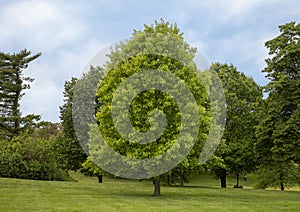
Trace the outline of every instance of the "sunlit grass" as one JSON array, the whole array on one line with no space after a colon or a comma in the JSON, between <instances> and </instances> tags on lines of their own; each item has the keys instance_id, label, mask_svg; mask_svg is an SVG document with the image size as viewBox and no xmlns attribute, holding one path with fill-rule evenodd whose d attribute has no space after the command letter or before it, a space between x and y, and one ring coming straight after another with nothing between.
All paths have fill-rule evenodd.
<instances>
[{"instance_id":1,"label":"sunlit grass","mask_svg":"<svg viewBox=\"0 0 300 212\"><path fill-rule=\"evenodd\" d=\"M153 184L149 181L140 181L108 178L104 178L104 184L98 184L96 178L85 177L78 173L72 173L73 177L80 182L62 182L25 180L0 178L0 186L1 190L0 197L0 211L273 211L300 211L300 192L294 191L272 191L248 189L219 189L219 180L215 180L210 176L201 176L194 178L186 187L162 185L162 197L152 197ZM229 179L229 185L232 181L234 185L234 179Z\"/></svg>"}]
</instances>

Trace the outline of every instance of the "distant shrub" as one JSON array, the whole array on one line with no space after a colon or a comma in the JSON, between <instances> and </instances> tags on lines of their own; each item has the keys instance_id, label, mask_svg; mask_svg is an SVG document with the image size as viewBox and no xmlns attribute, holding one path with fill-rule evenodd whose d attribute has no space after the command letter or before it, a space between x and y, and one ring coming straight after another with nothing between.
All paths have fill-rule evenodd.
<instances>
[{"instance_id":1,"label":"distant shrub","mask_svg":"<svg viewBox=\"0 0 300 212\"><path fill-rule=\"evenodd\" d=\"M0 177L19 178L27 179L46 180L62 180L69 179L67 172L61 169L57 163L55 155L52 150L52 144L54 140L53 138L46 139L33 137L18 136L9 141L5 140L0 141Z\"/></svg>"}]
</instances>

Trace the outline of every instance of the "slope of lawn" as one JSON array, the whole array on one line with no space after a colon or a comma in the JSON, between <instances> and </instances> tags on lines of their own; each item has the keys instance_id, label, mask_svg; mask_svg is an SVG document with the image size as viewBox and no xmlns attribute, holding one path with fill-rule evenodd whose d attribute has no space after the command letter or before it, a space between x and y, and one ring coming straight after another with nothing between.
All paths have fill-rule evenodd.
<instances>
[{"instance_id":1,"label":"slope of lawn","mask_svg":"<svg viewBox=\"0 0 300 212\"><path fill-rule=\"evenodd\" d=\"M273 191L246 189L222 189L218 188L218 181L206 176L201 176L193 180L187 187L171 186L162 186L162 197L152 197L153 184L149 181L137 181L105 178L103 184L98 184L96 178L87 178L75 172L74 177L80 182L64 182L40 181L0 178L0 211L156 211L243 211L300 211L300 191Z\"/></svg>"}]
</instances>

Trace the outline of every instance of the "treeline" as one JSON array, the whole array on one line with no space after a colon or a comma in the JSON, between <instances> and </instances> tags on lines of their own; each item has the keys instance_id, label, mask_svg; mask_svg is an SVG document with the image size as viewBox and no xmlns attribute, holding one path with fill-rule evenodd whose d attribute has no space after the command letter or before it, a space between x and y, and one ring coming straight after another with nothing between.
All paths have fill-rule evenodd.
<instances>
[{"instance_id":1,"label":"treeline","mask_svg":"<svg viewBox=\"0 0 300 212\"><path fill-rule=\"evenodd\" d=\"M39 57L41 53L31 56L31 52L25 49L17 53L12 54L8 53L0 53L0 95L1 99L0 104L0 176L5 177L10 177L43 180L70 180L67 170L75 170L80 168L83 160L77 160L80 155L77 151L73 152L72 142L76 142L76 147L79 148L79 143L75 140L65 140L63 135L68 135L66 130L62 131L65 122L59 123L54 123L42 121L40 116L35 114L30 114L26 116L22 116L20 109L20 102L25 90L30 88L30 84L34 79L24 76L24 70L28 67L29 63ZM77 164L70 164L67 159L73 157ZM61 109L62 118L64 116L63 107Z\"/></svg>"},{"instance_id":2,"label":"treeline","mask_svg":"<svg viewBox=\"0 0 300 212\"><path fill-rule=\"evenodd\" d=\"M95 97L97 104L95 116L100 128L111 141L118 140L115 144L113 141L109 144L124 154L136 158L157 155L168 148L178 133L178 124L168 128L164 137L156 142L161 148L149 146L145 149L138 145L133 146L135 151L124 147L129 143L119 138L110 119L109 102L113 96L112 92L121 81L141 68L154 69L161 69L178 75L193 91L198 104L201 117L199 121L201 128L194 147L188 156L174 168L166 173L152 178L154 185L154 195L160 195L160 181L170 184L179 182L182 186L194 175L205 172L214 174L221 181L221 187L226 187L226 176L235 175L237 180L236 187L240 187L238 178L254 172L259 176L256 188L263 188L279 186L283 191L287 185L300 184L300 66L300 25L293 22L280 26L280 35L265 43L269 51L270 58L266 59L267 67L262 71L270 81L266 86L260 86L250 77L239 71L232 65L216 63L212 64L211 69L217 73L223 85L226 100L227 114L224 132L220 145L208 161L204 164L198 164L199 157L207 136L211 117L211 104L204 88L192 73L194 65L190 60L194 57L196 50L184 42L183 35L176 26L162 20L149 26L145 25L144 31L134 31L131 40L121 44L111 51L108 56L110 60L106 65L106 69L112 69L107 78L102 79L106 83L116 87L100 87ZM92 159L101 160L101 155L91 155L87 157L79 143L75 134L72 112L74 88L79 79L73 78L65 83L64 92L64 103L60 108L60 115L61 123L57 124L40 121L40 117L33 114L22 118L19 103L25 89L30 88L29 84L33 79L23 76L23 72L31 61L38 58L40 54L30 56L30 51L24 50L16 54L0 53L0 93L1 97L0 114L0 138L1 142L0 153L0 176L50 180L63 180L70 179L66 171L79 169L88 174L98 176L101 183L101 176L109 173L95 165ZM166 111L168 121L177 121L180 114L176 105L170 98L156 91L142 93L133 103L131 113L136 127L143 130L149 129L149 123L145 122L148 117L146 109L158 109ZM149 33L157 35L157 33L166 35L157 41L156 46L167 46L171 36L175 36L178 50L175 58L186 62L188 70L179 63L166 57L149 55L137 55L133 54L144 48L153 48L153 38L149 39ZM85 75L83 79L93 78L97 72L102 77L105 70L99 67L92 67L91 71ZM99 148L94 140L95 135L91 131L89 145L92 150ZM153 51L161 54L161 47ZM146 96L147 102L141 99ZM125 169L117 170L122 173Z\"/></svg>"}]
</instances>

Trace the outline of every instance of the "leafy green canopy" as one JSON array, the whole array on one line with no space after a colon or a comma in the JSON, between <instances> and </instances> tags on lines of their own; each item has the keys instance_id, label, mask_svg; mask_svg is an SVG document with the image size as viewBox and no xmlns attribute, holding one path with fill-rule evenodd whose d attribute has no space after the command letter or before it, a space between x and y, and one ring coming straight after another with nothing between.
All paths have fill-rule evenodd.
<instances>
[{"instance_id":1,"label":"leafy green canopy","mask_svg":"<svg viewBox=\"0 0 300 212\"><path fill-rule=\"evenodd\" d=\"M299 177L300 149L300 66L300 25L293 22L279 26L281 34L265 43L271 57L266 60L268 66L262 71L267 74L266 76L270 81L264 90L268 93L268 97L264 103L264 107L261 113L261 118L260 123L257 129L257 137L256 150L258 159L261 164L260 168L262 177L260 184L261 187L267 187L276 184L281 184L281 189L284 189L284 185Z\"/></svg>"},{"instance_id":2,"label":"leafy green canopy","mask_svg":"<svg viewBox=\"0 0 300 212\"><path fill-rule=\"evenodd\" d=\"M256 166L253 148L255 140L255 127L258 121L258 107L262 98L262 90L259 85L257 85L253 79L240 72L232 65L215 63L211 66L217 73L223 84L226 99L227 109L227 115L225 128L221 144L207 165L214 173L218 177L225 174L245 174L255 170Z\"/></svg>"},{"instance_id":3,"label":"leafy green canopy","mask_svg":"<svg viewBox=\"0 0 300 212\"><path fill-rule=\"evenodd\" d=\"M185 81L189 85L198 104L200 112L205 113L205 109L201 105L207 96L203 95L203 86L200 81L195 80L196 76L195 74L175 60L161 56L153 55L138 55L125 61L114 69L107 73L104 79L100 84L100 88L97 94L98 100L102 105L96 117L102 124L100 129L107 142L116 150L129 157L138 158L152 157L161 154L173 145L181 128L181 117L179 109L173 97L164 92L154 89L145 91L136 96L132 102L129 109L130 118L132 125L140 131L145 132L149 130L151 125L149 118L149 113L156 109L163 111L167 119L167 126L162 136L154 142L147 145L141 145L123 140L115 126L110 108L113 97L116 90L120 85L124 79L143 69L149 70L154 69L169 72L173 71L173 73ZM132 149L137 147L139 146L138 150L132 153ZM127 147L124 149L124 143ZM118 139L118 143L114 141ZM180 92L180 88L175 88L179 90ZM116 78L113 76L119 76Z\"/></svg>"},{"instance_id":4,"label":"leafy green canopy","mask_svg":"<svg viewBox=\"0 0 300 212\"><path fill-rule=\"evenodd\" d=\"M97 99L99 103L99 107L96 117L97 122L100 123L101 136L99 135L97 127L92 127L89 144L91 159L97 164L102 167L111 167L114 174L121 176L128 176L127 171L135 167L141 172L145 172L145 176L152 176L149 170L154 169L158 169L162 164L157 160L149 164L145 163L135 163L134 161L158 157L175 146L169 155L165 157L165 161L174 161L180 157L184 158L187 155L181 155L180 151L195 142L192 153L198 159L204 142L207 137L210 120L210 105L207 92L197 73L196 65L192 61L195 55L196 49L189 46L184 40L176 25L155 22L155 25L147 26L146 24L144 31L134 31L133 35L129 40L117 45L108 56L109 60L105 65L106 73L100 84L97 94ZM158 75L165 73L165 75L170 74L178 79L179 83L174 83L174 90L180 95L183 90L180 83L184 83L191 93L196 103L196 108L191 105L191 102L185 102L184 106L188 110L196 110L199 115L196 122L189 125L199 125L196 138L193 138L191 133L188 130L184 131L183 137L178 143L176 140L185 128L181 123L183 116L182 111L179 110L180 107L173 96L159 88L159 83L163 88L167 84L165 78L157 76L152 79L157 80L158 87L140 92L130 103L128 106L130 122L135 129L136 133L145 132L152 128L159 128L162 126L152 121L157 120L155 116L162 116L159 112L152 117L154 111L161 111L165 114L166 123L163 134L151 143L144 144L142 140L139 142L134 142L121 136L112 117L112 112L114 108L119 106L112 104L116 92L122 83L135 74L142 72L148 73L153 70L157 71ZM122 163L109 155L107 156L108 148L112 148L119 154L128 159L126 163ZM107 148L99 144L99 139L103 135L104 141L110 145ZM133 87L128 86L123 91L129 93L134 91ZM140 82L145 84L145 83L151 79ZM122 120L122 113L120 121Z\"/></svg>"}]
</instances>

